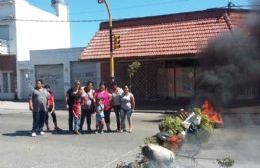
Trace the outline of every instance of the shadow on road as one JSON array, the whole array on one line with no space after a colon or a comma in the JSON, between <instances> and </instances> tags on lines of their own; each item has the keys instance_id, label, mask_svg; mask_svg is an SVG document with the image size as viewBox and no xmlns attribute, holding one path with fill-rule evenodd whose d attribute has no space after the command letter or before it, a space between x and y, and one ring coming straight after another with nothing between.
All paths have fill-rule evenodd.
<instances>
[{"instance_id":1,"label":"shadow on road","mask_svg":"<svg viewBox=\"0 0 260 168\"><path fill-rule=\"evenodd\" d=\"M31 136L31 130L19 130L13 133L5 133L1 135L5 136L15 137L18 136Z\"/></svg>"},{"instance_id":2,"label":"shadow on road","mask_svg":"<svg viewBox=\"0 0 260 168\"><path fill-rule=\"evenodd\" d=\"M54 135L70 135L75 134L71 131L67 130L63 130L61 131L49 131Z\"/></svg>"},{"instance_id":3,"label":"shadow on road","mask_svg":"<svg viewBox=\"0 0 260 168\"><path fill-rule=\"evenodd\" d=\"M162 121L162 119L156 119L154 120L141 120L144 122L151 122L152 123L153 122L158 123Z\"/></svg>"}]
</instances>

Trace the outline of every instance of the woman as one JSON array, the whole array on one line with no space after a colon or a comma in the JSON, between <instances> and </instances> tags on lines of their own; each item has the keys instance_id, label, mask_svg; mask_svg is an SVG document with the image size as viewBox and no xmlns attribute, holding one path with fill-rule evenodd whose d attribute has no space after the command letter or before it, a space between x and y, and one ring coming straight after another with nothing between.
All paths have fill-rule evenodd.
<instances>
[{"instance_id":1,"label":"woman","mask_svg":"<svg viewBox=\"0 0 260 168\"><path fill-rule=\"evenodd\" d=\"M120 132L121 128L120 120L120 116L121 102L121 97L123 93L123 89L117 86L117 83L113 82L112 85L112 103L114 111L116 116L117 126L117 131Z\"/></svg>"},{"instance_id":2,"label":"woman","mask_svg":"<svg viewBox=\"0 0 260 168\"><path fill-rule=\"evenodd\" d=\"M44 88L43 87L43 81L39 79L39 80L36 81L36 86L33 90L29 96L29 108L32 112L33 118L32 135L30 136L35 137L37 132L41 133L40 134L40 135L44 135L43 129L45 118L46 113L47 109L48 93L46 89Z\"/></svg>"},{"instance_id":3,"label":"woman","mask_svg":"<svg viewBox=\"0 0 260 168\"><path fill-rule=\"evenodd\" d=\"M129 89L127 85L124 88L124 92L121 99L121 112L120 110L121 118L121 132L126 131L125 124L125 120L127 115L127 118L129 126L129 131L127 132L131 133L132 131L132 121L131 116L134 111L135 107L135 99L132 93L129 92Z\"/></svg>"},{"instance_id":4,"label":"woman","mask_svg":"<svg viewBox=\"0 0 260 168\"><path fill-rule=\"evenodd\" d=\"M83 127L84 123L86 117L87 127L88 134L89 133L91 133L91 114L95 113L94 112L94 108L95 100L94 101L95 91L91 88L93 88L93 82L89 81L88 81L87 85L84 88L84 90L81 96L81 117L80 126L80 130L81 132Z\"/></svg>"},{"instance_id":5,"label":"woman","mask_svg":"<svg viewBox=\"0 0 260 168\"><path fill-rule=\"evenodd\" d=\"M101 82L99 86L99 88L96 93L95 96L96 100L99 99L101 100L104 105L104 109L105 121L108 133L109 132L111 132L110 123L110 113L112 108L111 103L111 96L107 91L105 84L106 83Z\"/></svg>"},{"instance_id":6,"label":"woman","mask_svg":"<svg viewBox=\"0 0 260 168\"><path fill-rule=\"evenodd\" d=\"M73 106L75 102L76 99L81 91L80 85L80 81L78 79L76 82L75 80L73 87L72 87L67 91L65 99L66 108L69 112L68 122L69 126L69 131L73 131Z\"/></svg>"}]
</instances>

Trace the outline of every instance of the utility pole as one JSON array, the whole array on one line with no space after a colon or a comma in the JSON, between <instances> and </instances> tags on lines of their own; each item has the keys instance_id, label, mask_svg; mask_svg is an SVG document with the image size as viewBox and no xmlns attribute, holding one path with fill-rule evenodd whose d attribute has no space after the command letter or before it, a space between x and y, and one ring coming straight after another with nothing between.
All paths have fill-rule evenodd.
<instances>
[{"instance_id":1,"label":"utility pole","mask_svg":"<svg viewBox=\"0 0 260 168\"><path fill-rule=\"evenodd\" d=\"M98 0L99 5L100 4L104 3L106 7L109 18L109 33L110 49L110 76L113 83L114 81L114 77L115 79L114 72L114 64L113 49L113 39L112 24L112 16L110 11L109 6L106 0Z\"/></svg>"}]
</instances>

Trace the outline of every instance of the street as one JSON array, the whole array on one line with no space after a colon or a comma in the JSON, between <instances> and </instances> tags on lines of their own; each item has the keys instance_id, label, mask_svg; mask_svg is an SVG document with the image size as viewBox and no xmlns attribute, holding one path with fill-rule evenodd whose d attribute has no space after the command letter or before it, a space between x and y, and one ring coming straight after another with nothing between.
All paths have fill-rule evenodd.
<instances>
[{"instance_id":1,"label":"street","mask_svg":"<svg viewBox=\"0 0 260 168\"><path fill-rule=\"evenodd\" d=\"M67 168L77 167L96 168L115 167L119 161L134 161L140 151L138 146L142 145L145 137L155 135L158 131L159 120L165 116L163 114L137 113L133 114L134 128L133 133L114 133L74 135L67 132L67 111L57 111L58 121L59 126L66 131L59 134L47 133L43 136L38 136L34 138L30 137L30 133L32 118L31 113L27 110L23 109L11 110L0 108L0 153L1 157L0 168L41 168L45 167L56 168L62 167ZM229 114L224 116L225 124L224 128L214 130L213 134L207 142L200 143L195 140L186 142L182 147L176 158L176 167L185 168L198 167L217 168L219 167L215 160L217 158L223 158L229 156L235 160L234 168L242 168L246 167L255 168L259 167L260 131L260 114L239 114ZM111 113L112 119L112 128L116 129L114 113ZM194 156L195 159L189 159L182 156ZM92 128L94 128L95 121L92 117ZM50 119L50 125L53 129L52 121Z\"/></svg>"},{"instance_id":2,"label":"street","mask_svg":"<svg viewBox=\"0 0 260 168\"><path fill-rule=\"evenodd\" d=\"M30 133L32 120L31 112L25 110L20 113L21 110L0 110L0 155L2 156L0 164L0 168L41 168L46 167L55 168L64 167L69 168L80 167L99 168L112 166L109 164L115 164L122 158L127 157L128 152L135 151L141 144L142 146L145 137L155 134L158 129L157 123L162 116L159 114L134 114L133 118L134 124L134 128L132 133L115 133L93 134L84 134L79 136L70 134L66 131L60 134L47 133L43 136L38 136L34 138L30 137ZM67 111L58 111L57 114L59 127L67 131ZM112 119L112 128L116 129L114 113L111 113ZM95 121L93 115L92 120L92 128L94 128ZM53 129L52 120L50 120L50 125Z\"/></svg>"}]
</instances>

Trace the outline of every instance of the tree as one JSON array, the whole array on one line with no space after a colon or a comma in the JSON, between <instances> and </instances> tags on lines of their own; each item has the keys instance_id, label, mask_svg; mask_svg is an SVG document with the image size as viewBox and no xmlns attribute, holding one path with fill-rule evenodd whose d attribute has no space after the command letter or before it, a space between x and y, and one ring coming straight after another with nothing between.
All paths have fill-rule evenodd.
<instances>
[{"instance_id":1,"label":"tree","mask_svg":"<svg viewBox=\"0 0 260 168\"><path fill-rule=\"evenodd\" d=\"M139 69L141 67L141 63L138 61L134 61L133 63L128 66L128 75L130 84L129 88L130 86L130 90L132 87L132 79L135 74Z\"/></svg>"}]
</instances>

